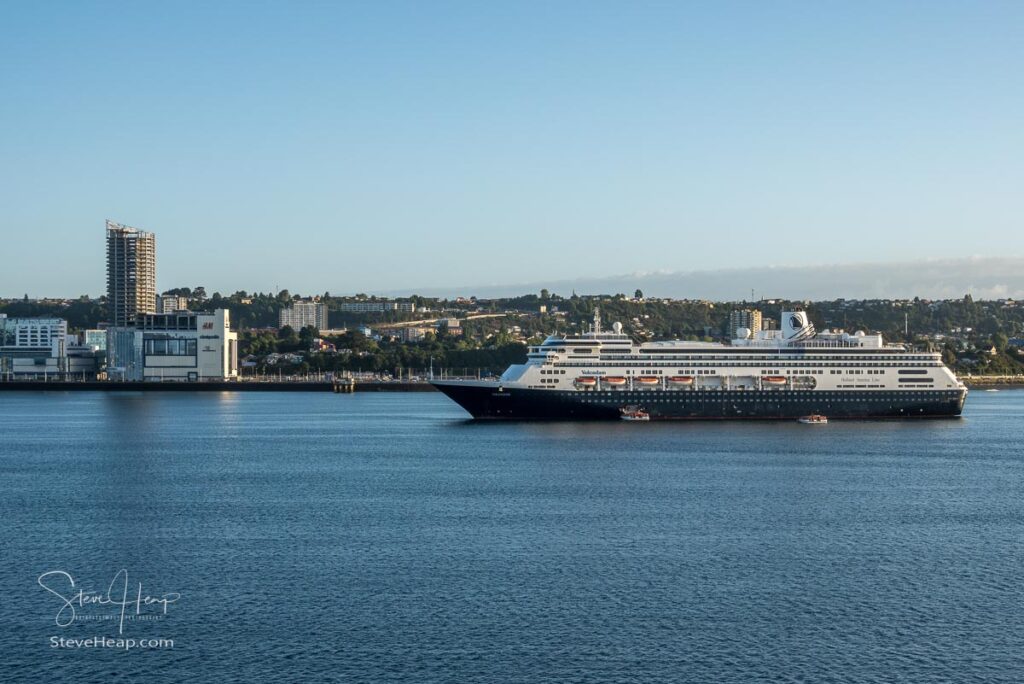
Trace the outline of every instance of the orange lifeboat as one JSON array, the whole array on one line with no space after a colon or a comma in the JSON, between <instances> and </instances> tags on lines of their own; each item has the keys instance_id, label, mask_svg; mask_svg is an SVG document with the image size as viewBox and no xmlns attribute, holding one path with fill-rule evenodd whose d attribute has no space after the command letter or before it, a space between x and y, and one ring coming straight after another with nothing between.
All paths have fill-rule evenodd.
<instances>
[{"instance_id":1,"label":"orange lifeboat","mask_svg":"<svg viewBox=\"0 0 1024 684\"><path fill-rule=\"evenodd\" d=\"M607 386L614 387L621 387L625 386L627 382L625 377L617 376L610 376L602 379L603 384Z\"/></svg>"},{"instance_id":2,"label":"orange lifeboat","mask_svg":"<svg viewBox=\"0 0 1024 684\"><path fill-rule=\"evenodd\" d=\"M587 377L585 376L576 378L575 383L577 386L584 387L592 387L596 386L597 382L596 378L592 377Z\"/></svg>"},{"instance_id":3,"label":"orange lifeboat","mask_svg":"<svg viewBox=\"0 0 1024 684\"><path fill-rule=\"evenodd\" d=\"M653 386L659 384L660 379L658 377L648 376L640 376L635 379L638 384L642 386Z\"/></svg>"},{"instance_id":4,"label":"orange lifeboat","mask_svg":"<svg viewBox=\"0 0 1024 684\"><path fill-rule=\"evenodd\" d=\"M762 383L769 386L781 386L786 384L787 378L783 376L762 376Z\"/></svg>"},{"instance_id":5,"label":"orange lifeboat","mask_svg":"<svg viewBox=\"0 0 1024 684\"><path fill-rule=\"evenodd\" d=\"M694 380L693 376L672 376L667 379L668 384L674 386L689 386L693 384Z\"/></svg>"}]
</instances>

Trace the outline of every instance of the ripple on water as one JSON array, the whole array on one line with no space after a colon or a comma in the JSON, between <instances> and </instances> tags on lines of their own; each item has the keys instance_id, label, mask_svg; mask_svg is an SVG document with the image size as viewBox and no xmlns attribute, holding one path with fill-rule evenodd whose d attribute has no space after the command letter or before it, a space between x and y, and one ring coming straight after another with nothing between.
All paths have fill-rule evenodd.
<instances>
[{"instance_id":1,"label":"ripple on water","mask_svg":"<svg viewBox=\"0 0 1024 684\"><path fill-rule=\"evenodd\" d=\"M792 423L571 424L474 424L443 397L426 394L0 394L0 530L3 681L278 681L287 680L398 681L1017 682L1024 678L1024 557L1024 456L1019 448L1024 392L973 393L962 421L842 422L812 429ZM56 606L34 580L44 570L63 568L98 586L124 566L149 589L183 594L165 621L129 625L133 635L175 638L174 650L123 653L59 651L48 647ZM67 636L90 636L96 630L75 625Z\"/></svg>"}]
</instances>

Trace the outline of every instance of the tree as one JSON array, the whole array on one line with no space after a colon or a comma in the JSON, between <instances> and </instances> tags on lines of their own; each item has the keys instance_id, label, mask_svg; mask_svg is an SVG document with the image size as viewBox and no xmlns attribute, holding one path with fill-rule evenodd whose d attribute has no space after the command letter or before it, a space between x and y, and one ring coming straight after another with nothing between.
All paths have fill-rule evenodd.
<instances>
[{"instance_id":1,"label":"tree","mask_svg":"<svg viewBox=\"0 0 1024 684\"><path fill-rule=\"evenodd\" d=\"M540 297L542 300L546 300L550 299L550 294L548 290L543 288L540 292Z\"/></svg>"},{"instance_id":2,"label":"tree","mask_svg":"<svg viewBox=\"0 0 1024 684\"><path fill-rule=\"evenodd\" d=\"M192 290L192 298L196 299L200 301L205 300L207 296L204 286L198 286Z\"/></svg>"},{"instance_id":3,"label":"tree","mask_svg":"<svg viewBox=\"0 0 1024 684\"><path fill-rule=\"evenodd\" d=\"M634 296L635 299L639 300L643 300L644 297L641 289L636 289Z\"/></svg>"},{"instance_id":4,"label":"tree","mask_svg":"<svg viewBox=\"0 0 1024 684\"><path fill-rule=\"evenodd\" d=\"M319 331L314 326L310 325L309 326L305 326L299 331L298 335L301 342L308 346L312 344L313 339L319 337Z\"/></svg>"}]
</instances>

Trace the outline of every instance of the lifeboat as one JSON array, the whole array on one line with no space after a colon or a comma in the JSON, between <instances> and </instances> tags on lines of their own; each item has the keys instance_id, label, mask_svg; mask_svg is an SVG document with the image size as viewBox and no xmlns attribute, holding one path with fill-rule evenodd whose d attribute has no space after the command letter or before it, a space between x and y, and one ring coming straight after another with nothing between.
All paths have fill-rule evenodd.
<instances>
[{"instance_id":1,"label":"lifeboat","mask_svg":"<svg viewBox=\"0 0 1024 684\"><path fill-rule=\"evenodd\" d=\"M694 382L694 378L691 376L672 376L667 379L668 384L672 386L691 386Z\"/></svg>"},{"instance_id":2,"label":"lifeboat","mask_svg":"<svg viewBox=\"0 0 1024 684\"><path fill-rule=\"evenodd\" d=\"M603 384L607 386L614 387L622 387L626 385L627 381L625 377L615 376L607 377L602 379Z\"/></svg>"},{"instance_id":3,"label":"lifeboat","mask_svg":"<svg viewBox=\"0 0 1024 684\"><path fill-rule=\"evenodd\" d=\"M597 382L596 378L592 377L584 377L576 377L575 384L580 387L592 387L596 386Z\"/></svg>"},{"instance_id":4,"label":"lifeboat","mask_svg":"<svg viewBox=\"0 0 1024 684\"><path fill-rule=\"evenodd\" d=\"M762 376L762 384L769 386L782 386L786 384L787 378L783 376Z\"/></svg>"},{"instance_id":5,"label":"lifeboat","mask_svg":"<svg viewBox=\"0 0 1024 684\"><path fill-rule=\"evenodd\" d=\"M660 380L658 377L650 376L641 376L634 379L639 385L644 386L654 386L658 384Z\"/></svg>"}]
</instances>

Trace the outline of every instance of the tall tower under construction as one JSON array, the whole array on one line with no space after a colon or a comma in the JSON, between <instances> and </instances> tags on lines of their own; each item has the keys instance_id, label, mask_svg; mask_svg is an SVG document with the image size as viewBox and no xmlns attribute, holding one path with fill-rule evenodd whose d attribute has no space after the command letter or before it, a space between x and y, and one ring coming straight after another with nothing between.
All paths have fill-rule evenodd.
<instances>
[{"instance_id":1,"label":"tall tower under construction","mask_svg":"<svg viewBox=\"0 0 1024 684\"><path fill-rule=\"evenodd\" d=\"M156 250L154 234L107 220L106 225L107 259L107 300L111 326L122 327L134 325L137 313L155 312L156 303Z\"/></svg>"}]
</instances>

